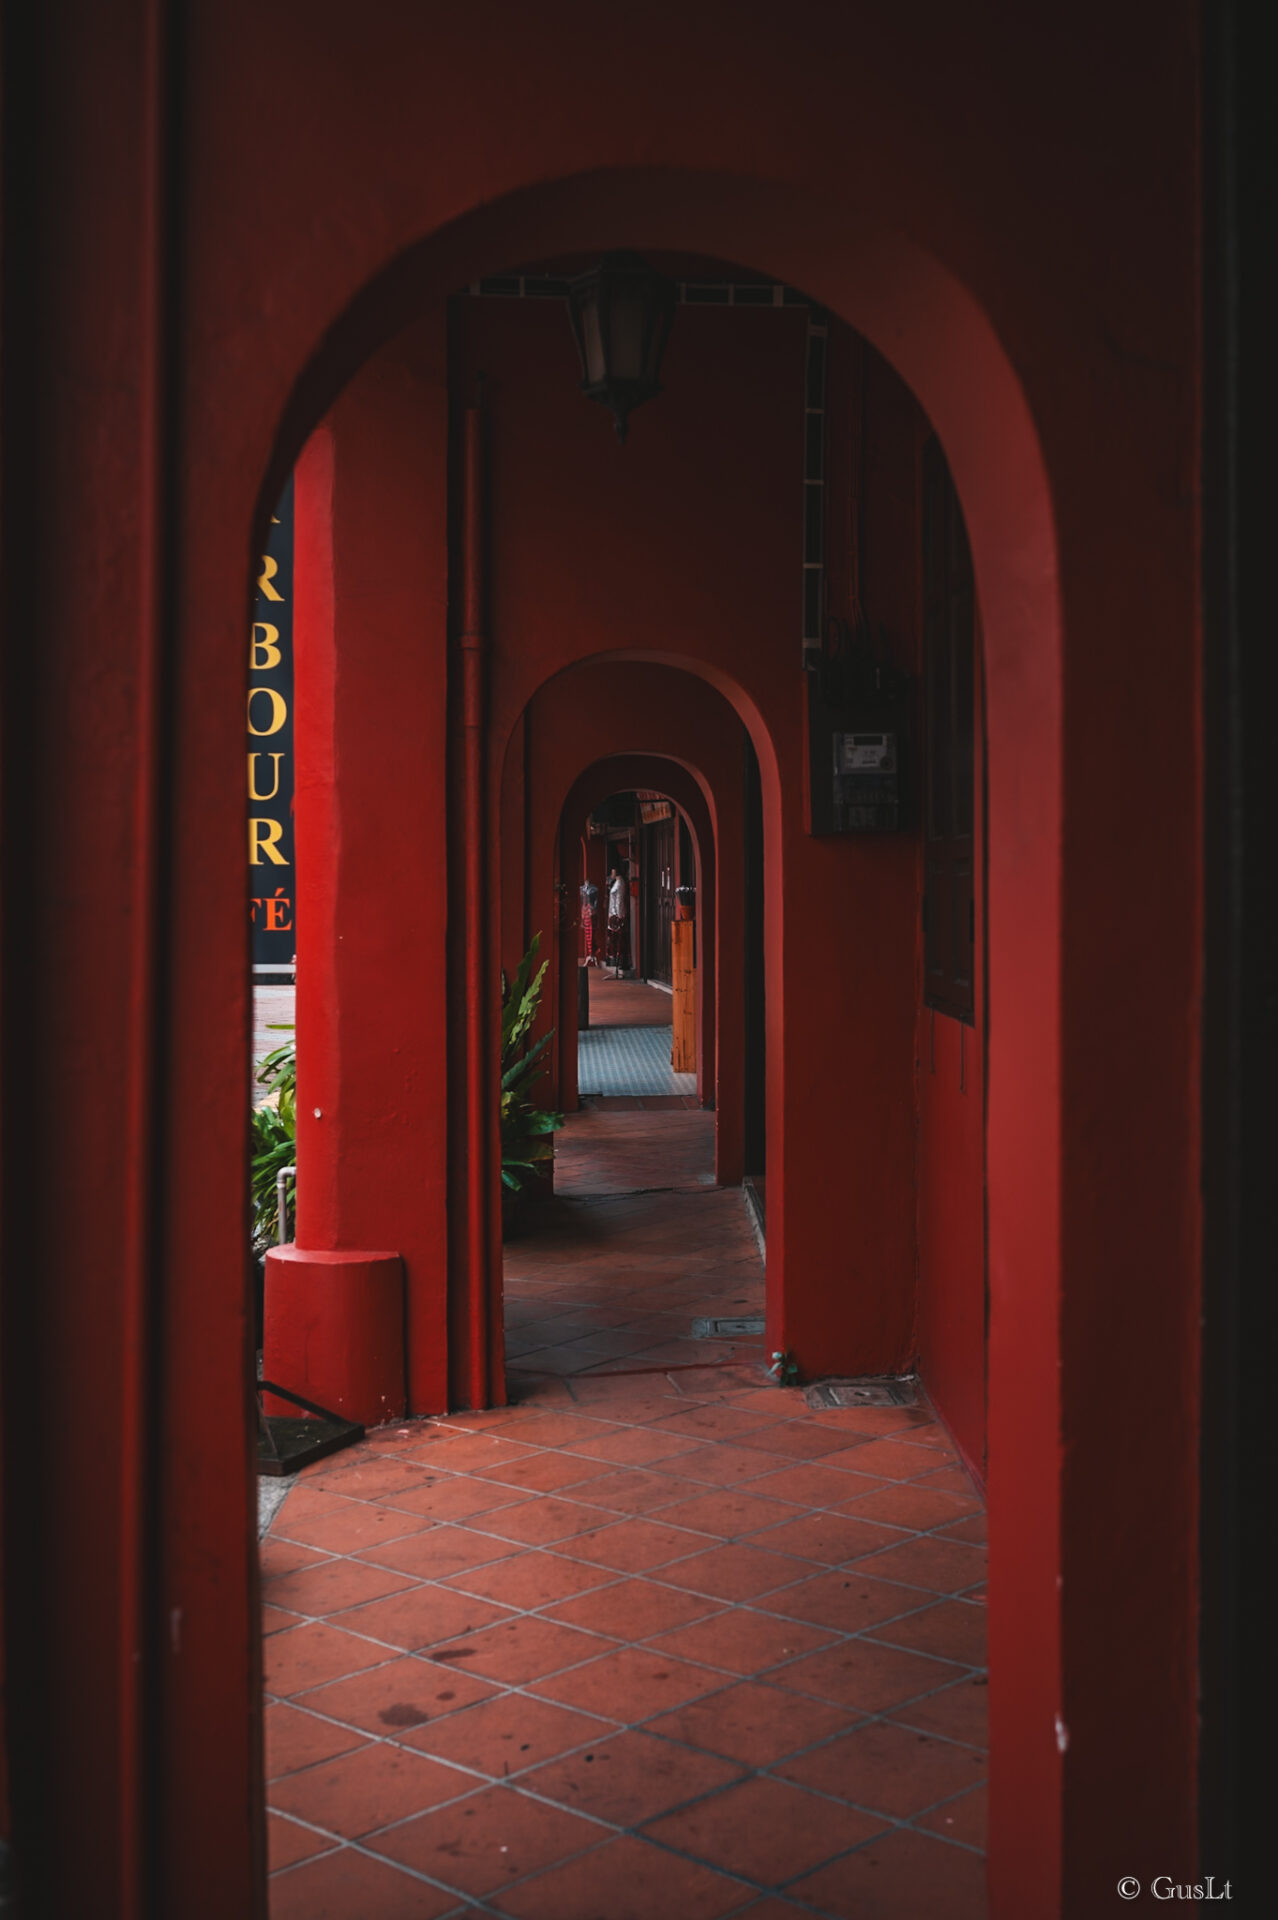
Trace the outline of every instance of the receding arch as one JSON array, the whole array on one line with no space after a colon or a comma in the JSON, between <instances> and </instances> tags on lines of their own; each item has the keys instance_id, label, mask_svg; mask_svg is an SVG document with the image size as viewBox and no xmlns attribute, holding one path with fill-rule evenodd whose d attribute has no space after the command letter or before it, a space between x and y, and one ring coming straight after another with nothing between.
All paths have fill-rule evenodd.
<instances>
[{"instance_id":1,"label":"receding arch","mask_svg":"<svg viewBox=\"0 0 1278 1920\"><path fill-rule=\"evenodd\" d=\"M1008 1730L1007 1752L1032 1756L1039 1774L1056 1773L1060 1759L1039 1737L1059 1650L1059 1605L1040 1605L1037 1595L1056 1589L1059 1483L1045 1465L1056 1458L1059 1415L1061 790L1062 641L1057 542L1044 454L1016 371L979 301L934 257L866 211L779 183L665 170L629 169L519 186L480 209L463 210L389 262L326 328L284 407L256 507L259 520L311 427L363 358L420 310L483 272L525 259L606 245L676 248L740 260L802 287L863 334L900 373L928 413L945 448L971 536L986 648L989 797L988 946L991 1003L987 1145L991 1301L990 1430L994 1475L992 1618L1008 1652L992 1686L995 1726ZM784 891L769 922L769 971L783 972ZM759 757L766 805L780 826L780 779L765 750ZM787 1093L781 1073L769 1075L769 1107L783 1109ZM1028 1612L1040 1623L1033 1648L1014 1624ZM707 681L725 669L701 659L696 669Z\"/></svg>"}]
</instances>

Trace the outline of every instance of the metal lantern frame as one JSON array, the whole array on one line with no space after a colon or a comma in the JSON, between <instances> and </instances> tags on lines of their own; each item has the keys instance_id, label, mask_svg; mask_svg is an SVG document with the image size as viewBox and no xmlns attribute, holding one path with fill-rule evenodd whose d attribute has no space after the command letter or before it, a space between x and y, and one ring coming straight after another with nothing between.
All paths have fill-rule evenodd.
<instances>
[{"instance_id":1,"label":"metal lantern frame","mask_svg":"<svg viewBox=\"0 0 1278 1920\"><path fill-rule=\"evenodd\" d=\"M568 297L570 319L582 366L582 392L609 408L614 417L619 442L626 442L629 415L634 408L661 392L659 374L678 299L675 283L653 269L637 254L617 251L604 255L597 266L571 281ZM617 367L622 315L629 322L625 331L639 334L638 371L621 373Z\"/></svg>"}]
</instances>

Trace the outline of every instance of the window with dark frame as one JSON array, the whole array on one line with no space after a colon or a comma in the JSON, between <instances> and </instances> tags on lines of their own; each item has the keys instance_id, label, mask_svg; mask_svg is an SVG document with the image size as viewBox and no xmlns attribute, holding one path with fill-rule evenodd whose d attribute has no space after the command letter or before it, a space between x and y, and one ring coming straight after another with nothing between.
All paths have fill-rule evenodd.
<instances>
[{"instance_id":1,"label":"window with dark frame","mask_svg":"<svg viewBox=\"0 0 1278 1920\"><path fill-rule=\"evenodd\" d=\"M923 451L922 499L923 664L924 668L924 1001L927 1006L970 1023L974 1018L975 897L974 892L974 701L975 623L974 586L970 550L957 495L938 440L932 435Z\"/></svg>"}]
</instances>

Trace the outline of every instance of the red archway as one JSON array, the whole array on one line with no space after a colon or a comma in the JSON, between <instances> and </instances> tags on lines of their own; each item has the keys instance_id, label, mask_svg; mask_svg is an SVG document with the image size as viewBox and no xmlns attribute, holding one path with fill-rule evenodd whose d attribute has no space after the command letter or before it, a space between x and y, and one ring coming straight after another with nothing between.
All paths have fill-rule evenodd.
<instances>
[{"instance_id":1,"label":"red archway","mask_svg":"<svg viewBox=\"0 0 1278 1920\"><path fill-rule=\"evenodd\" d=\"M563 19L538 28L542 87L529 88L525 40L482 44L466 16L432 22L429 60L398 13L352 44L335 14L222 7L191 20L183 115L170 68L153 57L154 9L71 9L78 32L37 47L34 99L52 106L31 144L49 193L32 258L33 368L49 377L49 418L16 423L47 587L29 755L57 810L59 887L23 887L30 952L11 982L43 1049L15 1044L16 1101L52 1086L57 1114L25 1147L52 1195L60 1168L86 1169L83 1207L39 1209L21 1244L50 1282L30 1311L29 1413L50 1598L12 1699L19 1747L47 1715L87 1842L53 1870L67 1911L90 1861L98 1904L135 1912L146 1856L173 1912L250 1911L255 1900L252 1566L241 1262L244 1072L228 1067L224 1035L244 1026L239 633L249 529L336 389L414 307L501 263L578 246L664 243L749 260L813 292L877 343L918 393L944 440L972 533L988 650L989 778L991 1420L995 1772L992 1872L996 1913L1052 1912L1097 1875L1182 1861L1192 1832L1197 1062L1192 1033L1198 961L1194 503L1183 476L1193 446L1194 248L1171 237L1193 197L1192 41L1185 9L1087 21L1026 63L1022 36L930 16L938 57L920 77L915 23L848 16L809 54L780 26L733 53L742 84L724 89L720 32L687 36L688 95L671 114L668 174L649 171L648 50L596 113L590 49ZM86 1541L56 1531L71 1515L90 1516L103 1605L85 1634L75 1576ZM277 128L274 218L261 219L260 149L244 125ZM1076 111L1099 69L1114 101L1096 166L1094 119ZM172 192L188 248L179 269L157 210ZM1115 178L1150 194L1168 217L1136 219ZM277 85L302 46L315 64L292 94ZM84 417L83 392L109 396L111 432ZM163 129L180 117L190 146L177 170ZM1171 82L1145 87L1152 32ZM495 103L491 136L459 74ZM1061 199L1067 239L1032 216ZM53 1792L40 1782L24 1816L28 1834ZM1139 1009L1114 990L1114 974L1143 982ZM1098 349L1091 304L1113 313ZM58 551L69 510L81 538Z\"/></svg>"}]
</instances>

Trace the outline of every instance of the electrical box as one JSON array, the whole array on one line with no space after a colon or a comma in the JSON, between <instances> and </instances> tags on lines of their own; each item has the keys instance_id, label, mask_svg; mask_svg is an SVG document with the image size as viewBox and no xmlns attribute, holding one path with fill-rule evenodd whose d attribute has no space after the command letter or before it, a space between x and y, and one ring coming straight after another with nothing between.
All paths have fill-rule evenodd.
<instances>
[{"instance_id":1,"label":"electrical box","mask_svg":"<svg viewBox=\"0 0 1278 1920\"><path fill-rule=\"evenodd\" d=\"M909 769L910 680L887 659L885 641L875 646L863 630L854 638L841 622L832 622L826 644L807 671L810 796L809 830L814 836L899 832L913 825L906 781Z\"/></svg>"}]
</instances>

